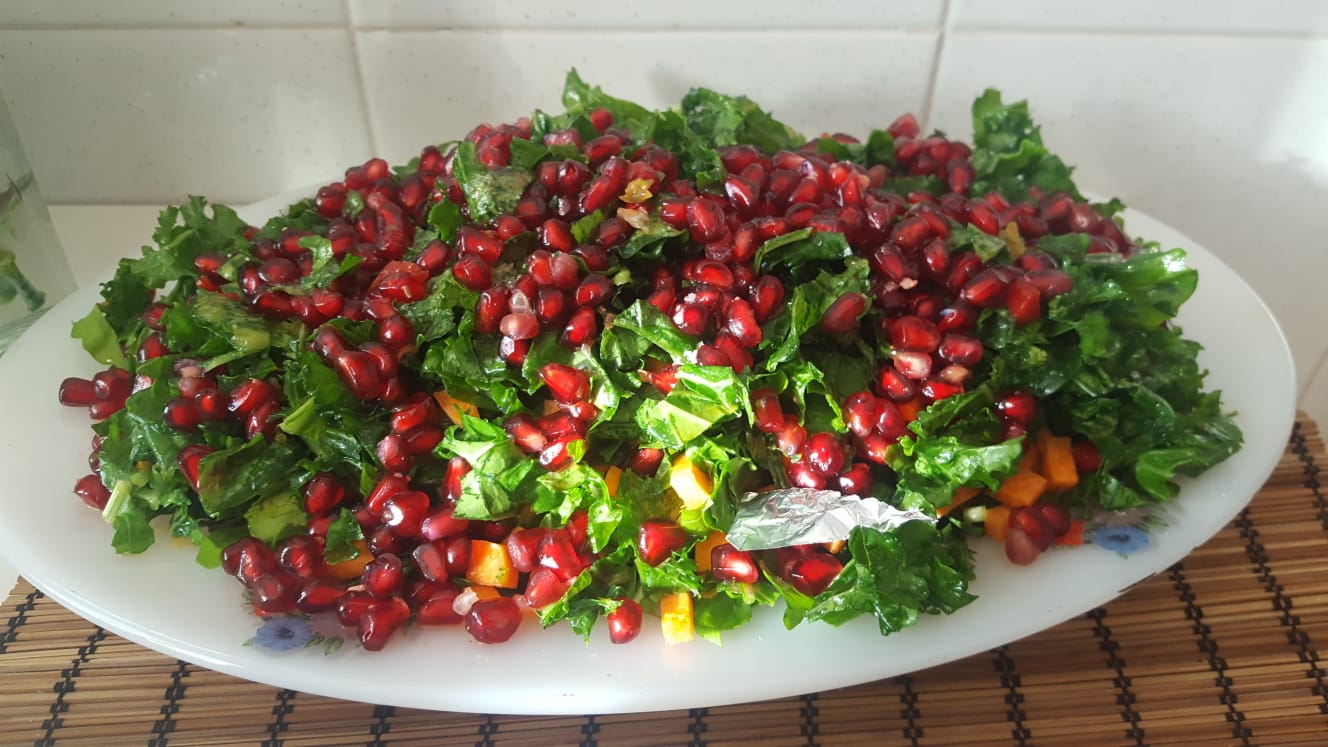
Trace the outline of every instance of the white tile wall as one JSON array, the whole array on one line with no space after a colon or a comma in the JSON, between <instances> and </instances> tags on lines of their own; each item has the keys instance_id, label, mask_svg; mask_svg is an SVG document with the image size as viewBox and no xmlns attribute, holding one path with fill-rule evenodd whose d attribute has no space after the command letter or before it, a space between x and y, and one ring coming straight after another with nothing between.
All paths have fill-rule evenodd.
<instances>
[{"instance_id":1,"label":"white tile wall","mask_svg":"<svg viewBox=\"0 0 1328 747\"><path fill-rule=\"evenodd\" d=\"M563 73L571 65L609 90L656 105L672 101L693 84L748 94L804 130L865 129L910 108L951 131L966 133L968 100L989 83L1031 100L1051 144L1075 164L1086 187L1115 193L1173 224L1233 265L1269 302L1288 332L1297 358L1303 406L1328 423L1328 301L1317 288L1328 276L1328 247L1318 223L1328 192L1328 5L1314 0L1130 0L1071 5L1050 0L886 0L810 0L801 3L695 0L654 3L398 0L234 0L226 4L138 0L94 4L75 0L0 1L0 91L15 114L45 189L56 203L166 202L197 191L228 201L249 201L328 177L376 152L396 161L428 142L454 137L479 120L506 121L539 106L556 109Z\"/></svg>"},{"instance_id":2,"label":"white tile wall","mask_svg":"<svg viewBox=\"0 0 1328 747\"><path fill-rule=\"evenodd\" d=\"M737 0L721 3L710 0L673 0L669 2L625 2L609 0L584 0L580 2L541 2L537 0L400 0L391 3L378 0L350 0L353 21L361 28L383 27L401 30L425 28L448 29L538 28L650 30L686 29L729 30L773 29L878 28L893 29L934 28L940 24L944 6L943 0L804 0L798 3L773 3L768 0Z\"/></svg>"},{"instance_id":3,"label":"white tile wall","mask_svg":"<svg viewBox=\"0 0 1328 747\"><path fill-rule=\"evenodd\" d=\"M1288 335L1299 364L1298 381L1303 393L1328 342L1328 298L1320 290L1328 275L1328 239L1322 229L1322 208L1328 197L1328 100L1312 93L1328 78L1328 41L1247 38L1173 37L1162 43L1154 36L1073 35L955 32L947 40L933 106L933 122L945 130L968 133L969 102L986 84L1002 88L1009 98L1028 98L1050 146L1078 168L1077 179L1083 187L1110 193L1176 227L1227 262L1266 299Z\"/></svg>"},{"instance_id":4,"label":"white tile wall","mask_svg":"<svg viewBox=\"0 0 1328 747\"><path fill-rule=\"evenodd\" d=\"M1062 0L951 0L951 12L955 29L1066 30L1101 32L1137 32L1167 34L1215 33L1242 35L1261 34L1310 35L1328 33L1328 6L1319 0L1204 0L1198 3L1187 0L1114 0L1102 3L1067 3Z\"/></svg>"},{"instance_id":5,"label":"white tile wall","mask_svg":"<svg viewBox=\"0 0 1328 747\"><path fill-rule=\"evenodd\" d=\"M348 161L367 157L369 142L349 34L346 30L37 30L0 31L0 86L43 186L52 202L162 202L201 192L223 201L246 201L295 188L339 172Z\"/></svg>"},{"instance_id":6,"label":"white tile wall","mask_svg":"<svg viewBox=\"0 0 1328 747\"><path fill-rule=\"evenodd\" d=\"M537 108L561 112L560 95L567 68L574 65L584 79L603 87L607 92L659 107L676 104L690 87L703 85L723 92L747 94L790 124L809 133L838 130L865 132L871 125L881 126L905 110L922 111L937 35L930 32L774 32L737 36L720 46L714 34L705 32L613 34L559 31L481 32L357 32L368 104L378 149L389 160L405 158L427 144L460 137L478 122L508 122ZM847 85L828 82L827 70L850 81ZM881 48L892 52L864 65Z\"/></svg>"},{"instance_id":7,"label":"white tile wall","mask_svg":"<svg viewBox=\"0 0 1328 747\"><path fill-rule=\"evenodd\" d=\"M113 0L108 2L81 0L8 0L0 6L0 27L110 27L143 26L158 27L206 25L261 26L343 26L347 18L346 0L228 0L224 2L206 2L170 0Z\"/></svg>"}]
</instances>

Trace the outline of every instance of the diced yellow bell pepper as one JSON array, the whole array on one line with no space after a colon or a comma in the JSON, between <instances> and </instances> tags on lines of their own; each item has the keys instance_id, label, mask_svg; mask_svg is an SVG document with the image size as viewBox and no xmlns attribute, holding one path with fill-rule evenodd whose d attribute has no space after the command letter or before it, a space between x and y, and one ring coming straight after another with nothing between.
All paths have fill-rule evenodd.
<instances>
[{"instance_id":1,"label":"diced yellow bell pepper","mask_svg":"<svg viewBox=\"0 0 1328 747\"><path fill-rule=\"evenodd\" d=\"M472 584L511 589L517 588L519 575L515 568L505 545L484 540L471 539L471 558L464 578Z\"/></svg>"},{"instance_id":2,"label":"diced yellow bell pepper","mask_svg":"<svg viewBox=\"0 0 1328 747\"><path fill-rule=\"evenodd\" d=\"M665 641L669 644L683 643L693 640L695 635L693 601L689 592L666 594L660 601L661 627Z\"/></svg>"},{"instance_id":3,"label":"diced yellow bell pepper","mask_svg":"<svg viewBox=\"0 0 1328 747\"><path fill-rule=\"evenodd\" d=\"M623 476L623 469L616 466L609 466L604 474L604 479L609 495L614 498L618 498L618 489Z\"/></svg>"},{"instance_id":4,"label":"diced yellow bell pepper","mask_svg":"<svg viewBox=\"0 0 1328 747\"><path fill-rule=\"evenodd\" d=\"M682 501L684 508L691 510L704 508L710 504L713 485L711 478L684 454L679 456L672 464L669 478L670 486Z\"/></svg>"}]
</instances>

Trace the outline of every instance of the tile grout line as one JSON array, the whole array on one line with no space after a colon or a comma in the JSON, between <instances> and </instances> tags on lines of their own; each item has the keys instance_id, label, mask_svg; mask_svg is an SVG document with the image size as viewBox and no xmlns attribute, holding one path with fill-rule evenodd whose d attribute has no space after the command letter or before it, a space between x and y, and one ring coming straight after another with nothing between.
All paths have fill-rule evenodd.
<instances>
[{"instance_id":1,"label":"tile grout line","mask_svg":"<svg viewBox=\"0 0 1328 747\"><path fill-rule=\"evenodd\" d=\"M380 148L375 130L365 79L363 67L363 57L361 53L358 37L358 30L354 22L354 11L350 0L342 0L347 14L347 22L345 29L352 53L355 75L356 86L361 102L361 111L369 148L370 154L376 154Z\"/></svg>"},{"instance_id":2,"label":"tile grout line","mask_svg":"<svg viewBox=\"0 0 1328 747\"><path fill-rule=\"evenodd\" d=\"M933 107L946 41L953 23L952 6L952 0L943 0L941 23L937 37L936 46L928 79L926 96L921 115L923 133L931 129L930 119Z\"/></svg>"}]
</instances>

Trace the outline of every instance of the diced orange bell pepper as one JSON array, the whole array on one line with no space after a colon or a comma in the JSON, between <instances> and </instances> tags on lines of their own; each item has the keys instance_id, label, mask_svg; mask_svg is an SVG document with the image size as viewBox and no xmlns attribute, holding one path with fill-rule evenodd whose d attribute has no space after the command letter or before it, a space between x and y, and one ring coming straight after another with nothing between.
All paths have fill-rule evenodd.
<instances>
[{"instance_id":1,"label":"diced orange bell pepper","mask_svg":"<svg viewBox=\"0 0 1328 747\"><path fill-rule=\"evenodd\" d=\"M361 539L354 542L360 554L355 557L327 566L327 574L333 579L343 581L359 578L362 574L364 568L374 559L373 554L369 551L365 541Z\"/></svg>"},{"instance_id":2,"label":"diced orange bell pepper","mask_svg":"<svg viewBox=\"0 0 1328 747\"><path fill-rule=\"evenodd\" d=\"M987 508L984 523L984 530L986 535L1000 542L1004 542L1007 534L1010 511L1009 507L1001 505Z\"/></svg>"},{"instance_id":3,"label":"diced orange bell pepper","mask_svg":"<svg viewBox=\"0 0 1328 747\"><path fill-rule=\"evenodd\" d=\"M896 403L898 409L907 422L911 422L916 420L923 407L920 395L904 402Z\"/></svg>"},{"instance_id":4,"label":"diced orange bell pepper","mask_svg":"<svg viewBox=\"0 0 1328 747\"><path fill-rule=\"evenodd\" d=\"M1031 506L1040 498L1047 488L1047 479L1035 472L1017 472L1004 480L993 496L1002 504L1009 507Z\"/></svg>"},{"instance_id":5,"label":"diced orange bell pepper","mask_svg":"<svg viewBox=\"0 0 1328 747\"><path fill-rule=\"evenodd\" d=\"M484 540L472 539L470 561L465 576L466 580L475 585L482 585L513 589L518 585L518 574L505 545Z\"/></svg>"},{"instance_id":6,"label":"diced orange bell pepper","mask_svg":"<svg viewBox=\"0 0 1328 747\"><path fill-rule=\"evenodd\" d=\"M1046 491L1057 492L1074 487L1079 481L1078 473L1074 462L1071 440L1067 437L1053 435L1047 428L1038 433L1038 444L1041 455L1041 473L1047 479Z\"/></svg>"},{"instance_id":7,"label":"diced orange bell pepper","mask_svg":"<svg viewBox=\"0 0 1328 747\"><path fill-rule=\"evenodd\" d=\"M713 549L728 542L725 535L722 531L715 531L694 546L694 558L698 574L707 572L712 568L711 557Z\"/></svg>"},{"instance_id":8,"label":"diced orange bell pepper","mask_svg":"<svg viewBox=\"0 0 1328 747\"><path fill-rule=\"evenodd\" d=\"M479 413L477 406L470 402L452 397L442 390L434 392L434 398L444 413L454 425L461 425L461 413L474 417L478 417Z\"/></svg>"},{"instance_id":9,"label":"diced orange bell pepper","mask_svg":"<svg viewBox=\"0 0 1328 747\"><path fill-rule=\"evenodd\" d=\"M1055 543L1060 545L1077 546L1082 545L1084 541L1083 535L1084 527L1084 520L1074 519L1065 534L1055 538Z\"/></svg>"},{"instance_id":10,"label":"diced orange bell pepper","mask_svg":"<svg viewBox=\"0 0 1328 747\"><path fill-rule=\"evenodd\" d=\"M665 594L660 603L661 627L666 643L671 644L688 642L694 639L694 613L692 596L687 592Z\"/></svg>"},{"instance_id":11,"label":"diced orange bell pepper","mask_svg":"<svg viewBox=\"0 0 1328 747\"><path fill-rule=\"evenodd\" d=\"M969 486L960 486L956 491L952 499L951 503L943 506L937 507L936 512L938 516L944 516L956 509L969 500L980 494L981 490L980 488Z\"/></svg>"}]
</instances>

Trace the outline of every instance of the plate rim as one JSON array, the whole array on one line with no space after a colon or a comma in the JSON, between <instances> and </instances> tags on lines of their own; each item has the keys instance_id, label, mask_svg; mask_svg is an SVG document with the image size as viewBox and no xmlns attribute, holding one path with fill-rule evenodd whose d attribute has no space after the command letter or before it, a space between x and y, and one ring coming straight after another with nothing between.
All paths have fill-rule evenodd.
<instances>
[{"instance_id":1,"label":"plate rim","mask_svg":"<svg viewBox=\"0 0 1328 747\"><path fill-rule=\"evenodd\" d=\"M317 668L307 674L277 666L257 671L240 659L200 645L165 645L141 624L96 604L91 598L82 594L67 580L48 578L38 569L37 573L20 557L12 557L12 561L23 577L63 606L116 634L154 650L227 674L277 687L290 687L304 692L351 700L370 700L337 687L337 683L321 679ZM772 690L768 688L753 695L733 693L725 697L689 698L684 694L672 693L672 699L659 699L649 702L651 693L645 693L645 699L632 695L598 705L591 705L587 695L544 693L544 700L526 700L515 710L504 709L503 704L461 700L442 702L419 693L391 692L392 697L378 701L400 706L439 709L497 713L551 714L645 712L684 707L712 706L754 701L811 691L800 687ZM1274 342L1285 368L1278 366L1284 379L1281 390L1289 393L1271 420L1285 425L1287 435L1296 417L1294 362L1285 334L1265 302L1240 276L1219 258L1174 228L1134 208L1125 212L1126 225L1136 229L1139 223L1154 224L1169 233L1168 241L1187 248L1192 255L1223 270L1261 311L1260 323L1266 321L1275 333ZM1272 442L1261 444L1267 451L1237 452L1247 454L1242 461L1254 460L1256 464L1246 465L1259 476L1254 488L1235 505L1232 516L1246 506L1276 466L1285 448L1284 438L1273 449ZM975 645L960 649L956 655L941 651L919 657L903 671L913 671L968 656L999 644L980 641ZM1128 589L1108 589L1101 595L1103 600L1082 609L1062 609L1052 613L1054 619L1022 632L1012 640L1041 632L1119 595ZM241 215L254 215L258 212L272 213L274 207L285 207L292 199L291 195L306 196L307 191L276 196L238 209ZM78 291L59 305L52 313L67 316L75 300L86 307L92 291L90 287ZM823 677L809 677L815 690L855 684L869 680L858 678L850 682ZM1191 547L1169 549L1168 557L1179 550L1176 559L1182 558L1222 528L1232 517L1226 516L1214 532L1208 533ZM575 646L575 639L565 630L552 631L543 637L565 639L563 643ZM193 567L192 557L174 552L172 561ZM106 555L114 555L106 541L94 543ZM1154 568L1152 573L1162 572L1173 560ZM777 614L777 609L762 611L770 618ZM919 624L924 626L936 619L929 616ZM702 641L695 641L691 647L710 646ZM879 676L886 677L904 673L896 670ZM64 340L60 344L78 348L71 340ZM0 377L4 374L4 359L0 357ZM624 693L631 690L630 684L623 681ZM1093 552L1092 548L1079 548L1077 552ZM1255 446L1246 441L1245 450ZM909 635L907 631L892 637ZM5 546L0 545L0 552L6 552ZM272 661L282 661L278 654ZM367 654L374 658L382 654Z\"/></svg>"}]
</instances>

